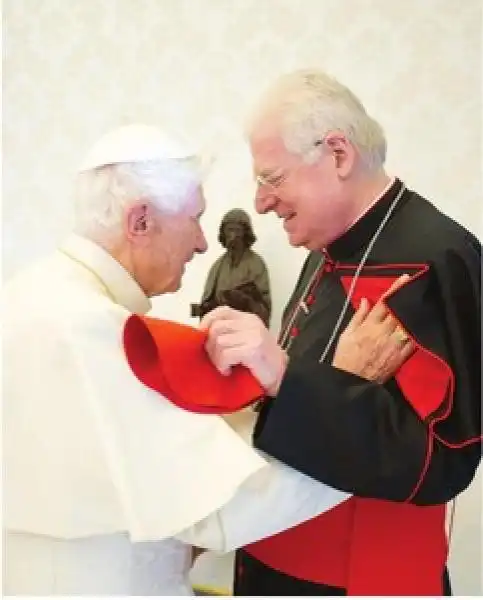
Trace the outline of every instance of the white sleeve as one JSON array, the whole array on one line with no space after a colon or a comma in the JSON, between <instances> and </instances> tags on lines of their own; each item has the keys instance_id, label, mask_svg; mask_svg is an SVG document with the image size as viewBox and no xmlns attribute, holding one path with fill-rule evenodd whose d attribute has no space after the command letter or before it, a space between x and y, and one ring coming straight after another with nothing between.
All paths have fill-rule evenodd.
<instances>
[{"instance_id":1,"label":"white sleeve","mask_svg":"<svg viewBox=\"0 0 483 600\"><path fill-rule=\"evenodd\" d=\"M193 526L176 535L177 539L196 546L219 552L227 552L233 550L288 529L329 510L351 496L318 482L271 458L264 457L268 460L267 466L247 479L239 488L233 498L221 508ZM236 426L242 437L246 439L252 427L247 425L247 420L254 417L244 416Z\"/></svg>"},{"instance_id":2,"label":"white sleeve","mask_svg":"<svg viewBox=\"0 0 483 600\"><path fill-rule=\"evenodd\" d=\"M127 312L109 305L91 308L86 302L73 319L41 321L26 325L20 313L17 321L9 323L7 339L8 369L6 419L7 496L6 511L8 528L63 538L69 538L127 532L133 541L161 540L195 524L227 503L245 480L265 466L265 460L240 438L220 416L193 414L179 408L138 381L129 368L122 351L122 328Z\"/></svg>"}]
</instances>

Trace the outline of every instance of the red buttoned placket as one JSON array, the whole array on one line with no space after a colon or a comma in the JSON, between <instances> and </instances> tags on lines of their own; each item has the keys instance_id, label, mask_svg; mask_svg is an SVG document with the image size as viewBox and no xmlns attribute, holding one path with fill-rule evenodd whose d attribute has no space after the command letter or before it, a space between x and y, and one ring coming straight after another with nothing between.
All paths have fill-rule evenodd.
<instances>
[{"instance_id":1,"label":"red buttoned placket","mask_svg":"<svg viewBox=\"0 0 483 600\"><path fill-rule=\"evenodd\" d=\"M288 351L295 338L300 334L300 328L295 323L301 310L308 316L310 308L315 302L316 298L315 296L316 290L324 274L332 272L336 270L337 266L326 250L322 251L323 257L321 261L322 263L316 270L311 279L307 287L302 294L300 299L296 304L289 317L286 322L287 326L283 327L279 336L278 341L284 350ZM259 411L267 398L260 400L255 406L255 410Z\"/></svg>"},{"instance_id":2,"label":"red buttoned placket","mask_svg":"<svg viewBox=\"0 0 483 600\"><path fill-rule=\"evenodd\" d=\"M285 350L289 349L293 341L300 334L300 328L295 323L301 310L308 316L311 307L315 302L315 294L317 289L324 274L332 272L336 269L336 264L325 249L323 252L323 264L319 266L308 285L308 289L304 291L300 299L296 304L288 320L287 320L289 331L287 336L287 328L285 328L278 340L284 341L283 346Z\"/></svg>"}]
</instances>

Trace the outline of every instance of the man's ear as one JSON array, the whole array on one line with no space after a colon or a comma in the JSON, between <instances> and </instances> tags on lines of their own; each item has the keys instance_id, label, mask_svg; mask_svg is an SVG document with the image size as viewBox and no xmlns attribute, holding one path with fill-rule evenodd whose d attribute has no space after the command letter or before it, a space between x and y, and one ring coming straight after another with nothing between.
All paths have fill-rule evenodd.
<instances>
[{"instance_id":1,"label":"man's ear","mask_svg":"<svg viewBox=\"0 0 483 600\"><path fill-rule=\"evenodd\" d=\"M325 138L325 143L332 155L338 175L342 178L347 178L350 174L354 166L356 158L356 152L353 144L349 141L345 135L340 132L330 132Z\"/></svg>"},{"instance_id":2,"label":"man's ear","mask_svg":"<svg viewBox=\"0 0 483 600\"><path fill-rule=\"evenodd\" d=\"M126 234L128 238L133 241L141 241L150 231L152 225L152 221L148 205L146 204L137 204L128 208L126 212Z\"/></svg>"}]
</instances>

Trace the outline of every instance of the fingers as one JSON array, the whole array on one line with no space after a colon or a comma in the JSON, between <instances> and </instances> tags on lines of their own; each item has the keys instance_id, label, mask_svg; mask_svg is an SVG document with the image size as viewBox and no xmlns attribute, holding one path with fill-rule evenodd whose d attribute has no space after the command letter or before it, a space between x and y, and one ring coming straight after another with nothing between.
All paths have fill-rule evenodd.
<instances>
[{"instance_id":1,"label":"fingers","mask_svg":"<svg viewBox=\"0 0 483 600\"><path fill-rule=\"evenodd\" d=\"M410 338L408 338L408 339L404 344L401 350L401 364L403 364L414 352L416 348L415 344L414 344Z\"/></svg>"},{"instance_id":2,"label":"fingers","mask_svg":"<svg viewBox=\"0 0 483 600\"><path fill-rule=\"evenodd\" d=\"M410 341L410 339L408 335L402 327L401 327L398 323L392 332L391 339L396 341L397 342L402 346Z\"/></svg>"},{"instance_id":3,"label":"fingers","mask_svg":"<svg viewBox=\"0 0 483 600\"><path fill-rule=\"evenodd\" d=\"M240 315L246 314L226 306L220 306L207 313L201 320L199 326L202 329L210 329L211 325L215 322L219 320L235 319L240 317Z\"/></svg>"},{"instance_id":4,"label":"fingers","mask_svg":"<svg viewBox=\"0 0 483 600\"><path fill-rule=\"evenodd\" d=\"M205 349L211 361L217 370L223 375L227 376L231 374L231 366L225 359L221 350L215 340L209 338L205 345Z\"/></svg>"},{"instance_id":5,"label":"fingers","mask_svg":"<svg viewBox=\"0 0 483 600\"><path fill-rule=\"evenodd\" d=\"M233 321L217 321L210 329L206 343L205 348L211 360L215 366L222 374L227 375L231 374L231 367L243 363L248 363L250 355L253 355L254 347L258 341L258 336L254 336L252 332L240 328L232 329L225 327L225 323L233 323Z\"/></svg>"},{"instance_id":6,"label":"fingers","mask_svg":"<svg viewBox=\"0 0 483 600\"><path fill-rule=\"evenodd\" d=\"M380 299L374 306L367 316L366 320L368 320L379 323L384 321L390 313L384 302Z\"/></svg>"},{"instance_id":7,"label":"fingers","mask_svg":"<svg viewBox=\"0 0 483 600\"><path fill-rule=\"evenodd\" d=\"M207 343L205 346L205 349L212 363L215 367L222 375L227 376L231 375L231 366L226 364L220 355L215 345Z\"/></svg>"},{"instance_id":8,"label":"fingers","mask_svg":"<svg viewBox=\"0 0 483 600\"><path fill-rule=\"evenodd\" d=\"M212 322L211 327L209 327L209 338L217 338L223 334L232 333L248 329L245 323L239 319L235 319L227 317Z\"/></svg>"},{"instance_id":9,"label":"fingers","mask_svg":"<svg viewBox=\"0 0 483 600\"><path fill-rule=\"evenodd\" d=\"M393 282L387 291L380 298L372 309L366 299L362 301L346 329L340 337L338 341L332 364L336 367L372 381L383 383L393 376L413 353L417 346L386 305L384 300L411 279L405 274Z\"/></svg>"},{"instance_id":10,"label":"fingers","mask_svg":"<svg viewBox=\"0 0 483 600\"><path fill-rule=\"evenodd\" d=\"M404 274L397 279L396 279L388 289L381 297L381 299L385 299L386 298L392 294L398 289L408 282L410 280L410 276L408 274Z\"/></svg>"},{"instance_id":11,"label":"fingers","mask_svg":"<svg viewBox=\"0 0 483 600\"><path fill-rule=\"evenodd\" d=\"M362 324L366 317L369 312L370 305L366 298L362 298L362 299L357 310L354 314L347 326L345 330L346 333L349 333L353 331Z\"/></svg>"},{"instance_id":12,"label":"fingers","mask_svg":"<svg viewBox=\"0 0 483 600\"><path fill-rule=\"evenodd\" d=\"M370 367L366 371L368 379L383 384L396 375L400 368L413 353L415 348L413 344L410 340L402 341L396 338L389 338L373 357Z\"/></svg>"},{"instance_id":13,"label":"fingers","mask_svg":"<svg viewBox=\"0 0 483 600\"><path fill-rule=\"evenodd\" d=\"M383 322L390 327L391 322L386 319L390 317L390 313L384 301L388 297L410 280L409 275L405 274L396 279L388 289L383 293L378 301L374 306L365 319L374 322Z\"/></svg>"},{"instance_id":14,"label":"fingers","mask_svg":"<svg viewBox=\"0 0 483 600\"><path fill-rule=\"evenodd\" d=\"M381 322L381 326L384 332L388 335L392 334L396 330L398 326L398 322L388 310L385 319Z\"/></svg>"},{"instance_id":15,"label":"fingers","mask_svg":"<svg viewBox=\"0 0 483 600\"><path fill-rule=\"evenodd\" d=\"M204 330L211 329L214 323L221 321L232 321L233 323L237 322L237 328L244 326L252 326L250 327L258 326L265 327L260 317L252 313L234 309L228 306L219 306L208 313L200 320L199 328Z\"/></svg>"},{"instance_id":16,"label":"fingers","mask_svg":"<svg viewBox=\"0 0 483 600\"><path fill-rule=\"evenodd\" d=\"M214 365L222 375L230 375L233 367L241 364L245 364L246 348L243 344L226 347L221 348L218 344L212 345L207 344L206 349Z\"/></svg>"},{"instance_id":17,"label":"fingers","mask_svg":"<svg viewBox=\"0 0 483 600\"><path fill-rule=\"evenodd\" d=\"M243 345L248 346L247 337L244 332L237 331L237 332L222 333L218 335L212 335L210 334L206 343L206 347L210 350L211 354L215 355L228 348L234 347L238 347Z\"/></svg>"}]
</instances>

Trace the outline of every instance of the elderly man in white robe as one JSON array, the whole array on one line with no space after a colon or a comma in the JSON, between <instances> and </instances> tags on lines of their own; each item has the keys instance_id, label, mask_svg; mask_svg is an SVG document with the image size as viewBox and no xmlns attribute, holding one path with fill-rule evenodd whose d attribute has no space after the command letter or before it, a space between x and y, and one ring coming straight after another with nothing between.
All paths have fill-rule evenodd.
<instances>
[{"instance_id":1,"label":"elderly man in white robe","mask_svg":"<svg viewBox=\"0 0 483 600\"><path fill-rule=\"evenodd\" d=\"M199 220L206 207L195 155L185 144L155 128L133 124L106 135L92 148L81 167L76 186L76 230L53 253L18 275L5 286L3 314L4 332L4 595L192 595L189 579L192 545L224 553L303 522L347 499L348 495L317 482L253 450L249 439L219 415L196 414L183 410L144 385L130 371L120 342L124 324L132 313L143 314L150 310L150 298L179 289L185 264L208 247ZM400 358L395 355L392 363L381 363L381 369L395 369ZM257 377L256 360L252 372Z\"/></svg>"}]
</instances>

